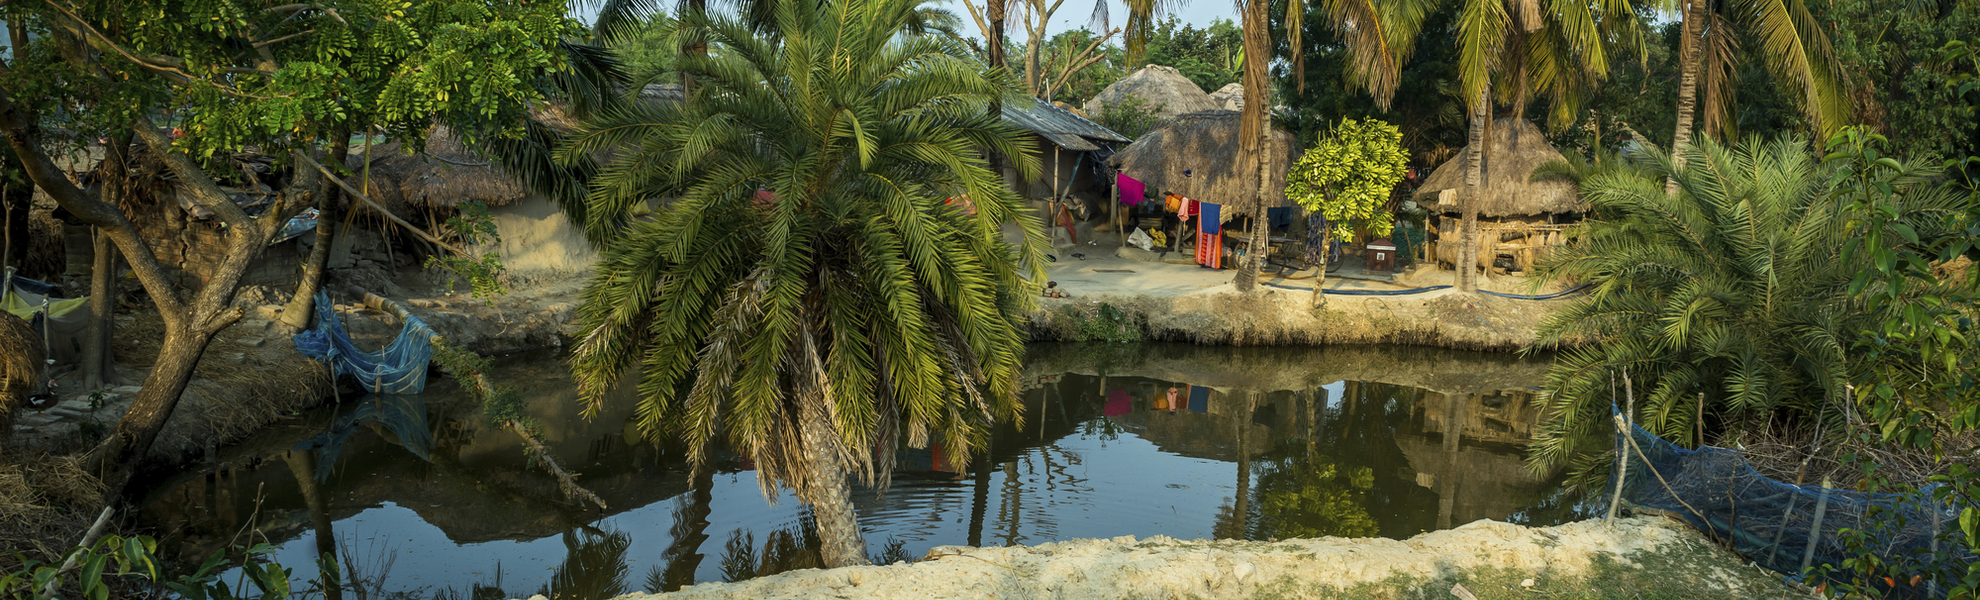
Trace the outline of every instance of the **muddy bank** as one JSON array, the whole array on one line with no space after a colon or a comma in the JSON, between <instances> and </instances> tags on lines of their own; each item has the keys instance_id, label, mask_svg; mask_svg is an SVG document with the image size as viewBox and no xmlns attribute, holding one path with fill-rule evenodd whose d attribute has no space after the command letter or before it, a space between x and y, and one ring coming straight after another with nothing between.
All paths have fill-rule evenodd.
<instances>
[{"instance_id":1,"label":"muddy bank","mask_svg":"<svg viewBox=\"0 0 1980 600\"><path fill-rule=\"evenodd\" d=\"M1240 294L1227 284L1192 292L1173 295L1101 288L1064 299L1042 298L1031 322L1034 341L1086 341L1096 339L1091 333L1116 318L1132 327L1132 339L1240 346L1276 346L1370 344L1414 345L1464 350L1515 351L1535 341L1539 324L1560 302L1519 300L1447 289L1406 296L1359 296L1327 295L1324 306L1313 308L1311 291L1262 286L1252 294ZM1108 315L1102 304L1118 312Z\"/></svg>"},{"instance_id":2,"label":"muddy bank","mask_svg":"<svg viewBox=\"0 0 1980 600\"><path fill-rule=\"evenodd\" d=\"M937 547L920 561L883 566L796 571L735 583L695 585L667 595L631 594L622 599L666 598L751 599L846 597L885 599L964 598L1452 598L1457 584L1479 599L1549 597L1554 594L1705 598L1783 598L1803 596L1771 575L1749 567L1683 524L1658 517L1637 517L1610 526L1596 520L1539 529L1483 520L1455 529L1422 534L1408 540L1323 538L1263 542L1120 537L1001 548Z\"/></svg>"}]
</instances>

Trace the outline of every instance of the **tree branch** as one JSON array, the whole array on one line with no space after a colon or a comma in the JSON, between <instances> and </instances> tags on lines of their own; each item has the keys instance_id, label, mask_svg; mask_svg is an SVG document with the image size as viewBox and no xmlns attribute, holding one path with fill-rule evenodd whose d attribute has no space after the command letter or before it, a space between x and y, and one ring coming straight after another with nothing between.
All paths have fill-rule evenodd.
<instances>
[{"instance_id":1,"label":"tree branch","mask_svg":"<svg viewBox=\"0 0 1980 600\"><path fill-rule=\"evenodd\" d=\"M163 267L136 232L136 228L120 210L100 199L93 191L80 188L52 161L36 139L33 116L11 100L4 87L0 87L0 135L4 136L32 180L63 208L84 221L105 231L119 247L137 277L162 311L171 315L182 315L185 311L183 301L170 281L165 279Z\"/></svg>"},{"instance_id":2,"label":"tree branch","mask_svg":"<svg viewBox=\"0 0 1980 600\"><path fill-rule=\"evenodd\" d=\"M1048 82L1044 95L1049 98L1072 77L1085 68L1103 59L1105 55L1097 55L1093 54L1096 48L1121 31L1119 28L1115 28L1094 41L1083 51L1067 61L1067 65L1061 72L1055 81Z\"/></svg>"},{"instance_id":3,"label":"tree branch","mask_svg":"<svg viewBox=\"0 0 1980 600\"><path fill-rule=\"evenodd\" d=\"M416 235L449 251L467 257L467 252L449 244L398 217L384 207L338 177L322 165L297 151L294 155L303 163L313 167L321 172L322 176L353 196L365 202L390 220Z\"/></svg>"}]
</instances>

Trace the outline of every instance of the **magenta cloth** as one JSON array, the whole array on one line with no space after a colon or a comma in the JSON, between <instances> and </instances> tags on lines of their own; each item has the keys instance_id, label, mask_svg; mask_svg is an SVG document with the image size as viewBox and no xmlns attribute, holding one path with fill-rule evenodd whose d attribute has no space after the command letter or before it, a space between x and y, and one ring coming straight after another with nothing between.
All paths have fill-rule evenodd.
<instances>
[{"instance_id":1,"label":"magenta cloth","mask_svg":"<svg viewBox=\"0 0 1980 600\"><path fill-rule=\"evenodd\" d=\"M1119 174L1117 182L1120 194L1120 203L1128 205L1136 205L1143 201L1145 188L1143 183L1124 174Z\"/></svg>"},{"instance_id":2,"label":"magenta cloth","mask_svg":"<svg viewBox=\"0 0 1980 600\"><path fill-rule=\"evenodd\" d=\"M1107 392L1107 400L1103 410L1104 416L1117 416L1131 413L1131 398L1125 390L1119 389L1112 389Z\"/></svg>"}]
</instances>

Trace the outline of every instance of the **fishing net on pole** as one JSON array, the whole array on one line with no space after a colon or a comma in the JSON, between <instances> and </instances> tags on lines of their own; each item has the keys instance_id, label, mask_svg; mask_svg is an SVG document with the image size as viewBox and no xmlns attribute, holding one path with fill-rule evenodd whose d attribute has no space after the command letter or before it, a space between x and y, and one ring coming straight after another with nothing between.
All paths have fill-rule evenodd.
<instances>
[{"instance_id":1,"label":"fishing net on pole","mask_svg":"<svg viewBox=\"0 0 1980 600\"><path fill-rule=\"evenodd\" d=\"M1910 494L1872 493L1782 482L1761 475L1734 449L1711 447L1684 449L1632 424L1633 446L1618 432L1616 446L1627 451L1627 468L1611 471L1611 494L1619 475L1622 479L1620 498L1637 509L1649 509L1681 518L1758 564L1799 581L1829 564L1835 579L1847 578L1842 562L1867 551L1878 556L1897 573L1923 573L1917 582L1893 580L1888 586L1889 597L1943 598L1946 592L1933 580L1957 581L1976 556L1962 543L1958 520L1961 506L1934 500L1931 486ZM1862 549L1850 548L1853 539Z\"/></svg>"},{"instance_id":2,"label":"fishing net on pole","mask_svg":"<svg viewBox=\"0 0 1980 600\"><path fill-rule=\"evenodd\" d=\"M390 345L378 352L370 352L357 348L337 318L327 294L319 291L314 302L315 314L313 327L293 336L293 341L299 353L333 367L335 377L352 376L369 392L393 394L417 394L423 391L429 364L433 354L431 338L434 334L419 318L408 315L399 334Z\"/></svg>"}]
</instances>

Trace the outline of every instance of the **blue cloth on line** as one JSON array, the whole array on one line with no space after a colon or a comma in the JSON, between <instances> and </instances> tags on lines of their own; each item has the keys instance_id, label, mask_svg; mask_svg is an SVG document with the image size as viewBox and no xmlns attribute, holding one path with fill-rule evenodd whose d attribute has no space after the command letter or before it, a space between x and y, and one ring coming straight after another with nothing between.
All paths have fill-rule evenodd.
<instances>
[{"instance_id":1,"label":"blue cloth on line","mask_svg":"<svg viewBox=\"0 0 1980 600\"><path fill-rule=\"evenodd\" d=\"M1191 386L1188 403L1188 411L1202 413L1207 412L1209 400L1210 388L1199 386Z\"/></svg>"},{"instance_id":2,"label":"blue cloth on line","mask_svg":"<svg viewBox=\"0 0 1980 600\"><path fill-rule=\"evenodd\" d=\"M367 391L394 394L417 394L422 392L433 351L431 344L432 331L419 318L408 315L400 333L390 345L378 352L368 352L357 348L338 320L327 295L319 290L315 300L315 322L312 328L297 334L291 338L300 354L332 366L334 378L349 375L357 380Z\"/></svg>"},{"instance_id":3,"label":"blue cloth on line","mask_svg":"<svg viewBox=\"0 0 1980 600\"><path fill-rule=\"evenodd\" d=\"M1293 223L1295 215L1293 207L1273 207L1267 209L1267 217L1270 228L1275 230L1288 228Z\"/></svg>"},{"instance_id":4,"label":"blue cloth on line","mask_svg":"<svg viewBox=\"0 0 1980 600\"><path fill-rule=\"evenodd\" d=\"M1221 230L1220 205L1199 201L1198 206L1201 216L1199 231L1204 234L1217 235Z\"/></svg>"}]
</instances>

